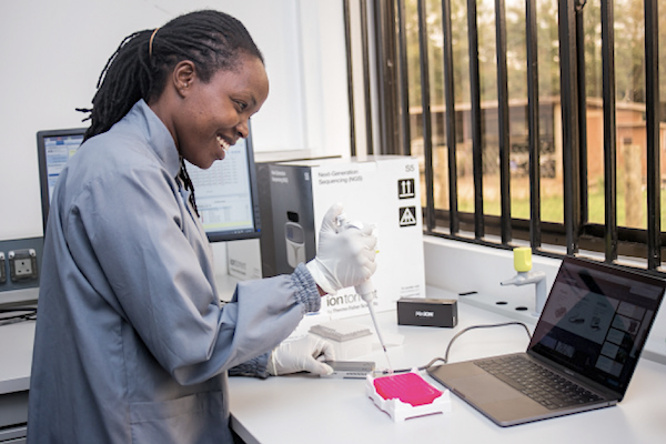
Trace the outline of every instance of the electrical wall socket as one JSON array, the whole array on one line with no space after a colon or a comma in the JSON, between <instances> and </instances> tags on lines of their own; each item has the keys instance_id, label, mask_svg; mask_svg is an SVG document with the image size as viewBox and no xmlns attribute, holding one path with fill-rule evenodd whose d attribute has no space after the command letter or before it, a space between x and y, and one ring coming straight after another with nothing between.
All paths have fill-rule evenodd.
<instances>
[{"instance_id":1,"label":"electrical wall socket","mask_svg":"<svg viewBox=\"0 0 666 444\"><path fill-rule=\"evenodd\" d=\"M36 301L38 297L43 246L43 237L31 238L5 240L0 240L0 306Z\"/></svg>"},{"instance_id":2,"label":"electrical wall socket","mask_svg":"<svg viewBox=\"0 0 666 444\"><path fill-rule=\"evenodd\" d=\"M11 280L14 282L29 280L36 280L39 276L37 265L36 249L29 248L31 249L14 250L8 251L8 256Z\"/></svg>"}]
</instances>

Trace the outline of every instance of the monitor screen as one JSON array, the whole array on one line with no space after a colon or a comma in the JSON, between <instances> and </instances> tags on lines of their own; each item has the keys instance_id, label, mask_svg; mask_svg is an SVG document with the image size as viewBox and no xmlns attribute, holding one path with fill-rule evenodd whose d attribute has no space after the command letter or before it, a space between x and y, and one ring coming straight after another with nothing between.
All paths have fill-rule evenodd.
<instances>
[{"instance_id":1,"label":"monitor screen","mask_svg":"<svg viewBox=\"0 0 666 444\"><path fill-rule=\"evenodd\" d=\"M229 149L224 160L215 162L207 171L200 169L191 164L187 164L188 172L194 185L197 204L202 223L208 238L212 242L256 238L260 236L260 223L257 185L251 136L246 139L241 139ZM38 131L37 136L38 153L41 191L43 227L45 234L52 192L60 173L70 158L74 156L83 139L85 128Z\"/></svg>"},{"instance_id":2,"label":"monitor screen","mask_svg":"<svg viewBox=\"0 0 666 444\"><path fill-rule=\"evenodd\" d=\"M260 237L260 223L257 184L251 135L246 139L241 139L227 151L224 160L214 162L210 168L203 170L187 162L187 171L193 183L198 211L204 228L210 241L222 241Z\"/></svg>"},{"instance_id":3,"label":"monitor screen","mask_svg":"<svg viewBox=\"0 0 666 444\"><path fill-rule=\"evenodd\" d=\"M68 129L45 131L38 131L37 138L38 154L43 226L44 234L46 233L47 222L51 197L57 180L61 172L70 158L74 156L83 139L86 128L76 128L74 129Z\"/></svg>"}]
</instances>

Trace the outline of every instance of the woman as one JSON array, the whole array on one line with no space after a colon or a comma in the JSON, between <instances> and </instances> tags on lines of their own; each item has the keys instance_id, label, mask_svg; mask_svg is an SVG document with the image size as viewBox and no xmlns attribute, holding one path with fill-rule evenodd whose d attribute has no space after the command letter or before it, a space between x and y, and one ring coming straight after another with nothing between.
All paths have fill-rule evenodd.
<instances>
[{"instance_id":1,"label":"woman","mask_svg":"<svg viewBox=\"0 0 666 444\"><path fill-rule=\"evenodd\" d=\"M248 132L247 119L261 108L268 94L268 81L261 54L240 21L216 11L201 11L178 17L159 29L138 32L126 38L104 68L90 114L91 122L85 141L61 174L52 199L44 250L31 384L28 435L29 443L170 443L231 442L226 381L227 370L262 376L307 370L323 374L331 369L313 358L331 354L323 343L304 342L279 346L306 313L320 309L320 295L363 282L375 271L373 234L356 230L336 231L335 218L343 209L335 205L324 217L316 259L298 266L293 274L239 284L231 302L221 307L215 287L211 252L198 219L194 192L183 159L205 169L225 157L225 151Z\"/></svg>"}]
</instances>

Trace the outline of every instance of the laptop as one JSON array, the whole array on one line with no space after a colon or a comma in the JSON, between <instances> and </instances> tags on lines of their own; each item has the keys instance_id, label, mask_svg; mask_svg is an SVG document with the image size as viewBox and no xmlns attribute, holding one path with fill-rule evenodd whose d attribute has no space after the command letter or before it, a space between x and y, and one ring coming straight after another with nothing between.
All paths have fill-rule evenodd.
<instances>
[{"instance_id":1,"label":"laptop","mask_svg":"<svg viewBox=\"0 0 666 444\"><path fill-rule=\"evenodd\" d=\"M614 405L622 400L637 364L666 288L666 279L606 264L568 257L563 260L526 352L434 366L427 371L430 375L476 409L500 426L510 426ZM551 393L542 379L556 379L556 389L567 394Z\"/></svg>"}]
</instances>

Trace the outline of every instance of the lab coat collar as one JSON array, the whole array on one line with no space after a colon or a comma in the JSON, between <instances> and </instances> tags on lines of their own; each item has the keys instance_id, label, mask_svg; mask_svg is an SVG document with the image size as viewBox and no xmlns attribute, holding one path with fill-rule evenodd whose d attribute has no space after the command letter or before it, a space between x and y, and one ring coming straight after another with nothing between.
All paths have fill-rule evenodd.
<instances>
[{"instance_id":1,"label":"lab coat collar","mask_svg":"<svg viewBox=\"0 0 666 444\"><path fill-rule=\"evenodd\" d=\"M164 124L143 99L140 99L127 114L128 117L143 122L147 140L151 148L163 163L170 176L174 178L178 175L180 168L180 159L178 150L171 134Z\"/></svg>"}]
</instances>

